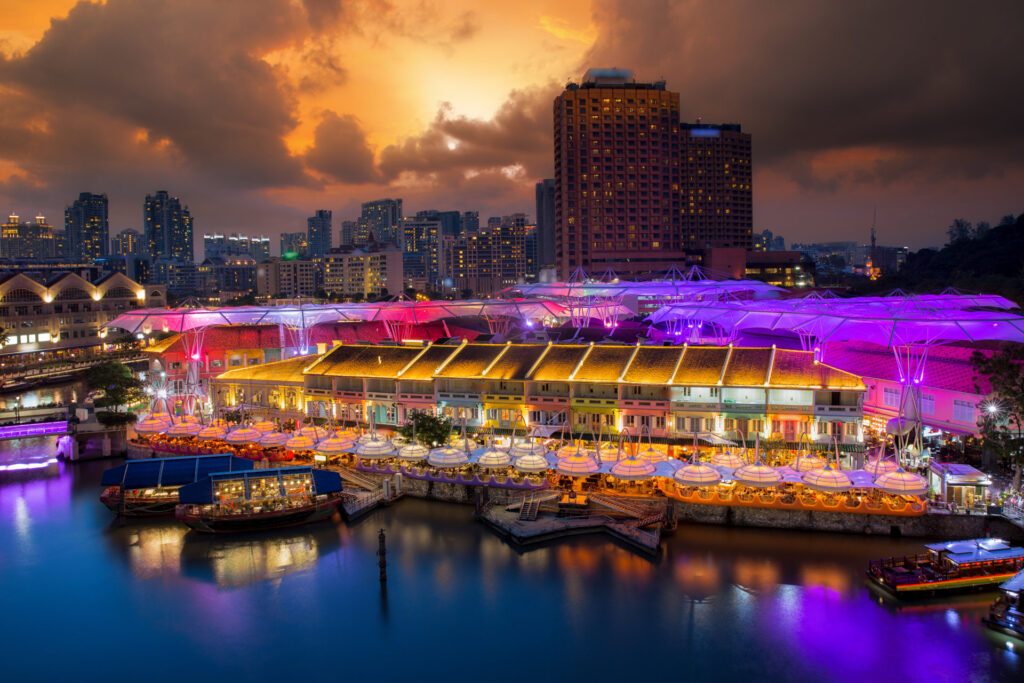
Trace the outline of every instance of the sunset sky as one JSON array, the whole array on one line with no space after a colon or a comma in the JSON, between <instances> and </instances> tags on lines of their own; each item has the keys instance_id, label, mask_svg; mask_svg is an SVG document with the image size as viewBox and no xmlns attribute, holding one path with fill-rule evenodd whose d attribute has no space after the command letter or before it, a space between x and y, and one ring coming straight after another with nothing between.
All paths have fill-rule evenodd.
<instances>
[{"instance_id":1,"label":"sunset sky","mask_svg":"<svg viewBox=\"0 0 1024 683\"><path fill-rule=\"evenodd\" d=\"M944 228L955 217L996 222L1003 214L1024 212L1024 57L1017 34L1024 23L1024 2L854 2L725 0L680 2L588 0L536 1L118 0L96 3L61 0L0 0L0 211L46 215L61 224L63 207L80 191L106 192L111 198L111 231L140 226L144 193L166 188L190 205L198 232L239 231L270 234L305 228L305 217L320 207L334 210L335 224L357 215L359 202L387 196L403 196L407 214L424 208L480 210L482 217L517 211L534 214L533 184L552 173L551 98L590 65L632 68L639 79L663 79L680 94L684 119L740 123L754 136L754 230L769 228L793 241L865 239L876 206L881 242L918 247L942 243Z\"/></svg>"}]
</instances>

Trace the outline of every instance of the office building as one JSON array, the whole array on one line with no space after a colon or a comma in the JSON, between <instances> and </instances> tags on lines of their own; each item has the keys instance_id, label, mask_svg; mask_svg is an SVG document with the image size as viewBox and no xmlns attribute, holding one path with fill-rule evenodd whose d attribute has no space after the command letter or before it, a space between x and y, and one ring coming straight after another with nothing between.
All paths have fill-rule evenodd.
<instances>
[{"instance_id":1,"label":"office building","mask_svg":"<svg viewBox=\"0 0 1024 683\"><path fill-rule=\"evenodd\" d=\"M144 236L138 231L132 228L126 228L111 238L111 254L117 256L140 256L145 254L145 243Z\"/></svg>"},{"instance_id":2,"label":"office building","mask_svg":"<svg viewBox=\"0 0 1024 683\"><path fill-rule=\"evenodd\" d=\"M461 225L461 230L465 232L473 232L479 229L480 224L479 217L479 212L475 211L467 211L462 214Z\"/></svg>"},{"instance_id":3,"label":"office building","mask_svg":"<svg viewBox=\"0 0 1024 683\"><path fill-rule=\"evenodd\" d=\"M53 227L47 223L45 217L41 215L35 217L34 222L23 222L17 214L11 214L8 219L0 228L0 258L29 260L52 259L59 256L63 258L63 253L57 254Z\"/></svg>"},{"instance_id":4,"label":"office building","mask_svg":"<svg viewBox=\"0 0 1024 683\"><path fill-rule=\"evenodd\" d=\"M480 297L492 297L498 290L524 281L527 273L525 214L515 214L489 220L488 225L473 232L463 232L458 238L448 237L443 239L442 278L445 289L458 294L469 292Z\"/></svg>"},{"instance_id":5,"label":"office building","mask_svg":"<svg viewBox=\"0 0 1024 683\"><path fill-rule=\"evenodd\" d=\"M356 233L359 231L359 225L358 221L342 221L340 229L340 245L344 247L347 246L353 246Z\"/></svg>"},{"instance_id":6,"label":"office building","mask_svg":"<svg viewBox=\"0 0 1024 683\"><path fill-rule=\"evenodd\" d=\"M315 297L321 289L323 264L308 260L280 258L272 258L256 266L256 281L257 295L264 299L290 299Z\"/></svg>"},{"instance_id":7,"label":"office building","mask_svg":"<svg viewBox=\"0 0 1024 683\"><path fill-rule=\"evenodd\" d=\"M280 238L280 254L282 258L296 258L305 259L309 254L309 249L307 233L303 232L291 232L289 233L283 233Z\"/></svg>"},{"instance_id":8,"label":"office building","mask_svg":"<svg viewBox=\"0 0 1024 683\"><path fill-rule=\"evenodd\" d=\"M537 262L540 267L549 266L555 264L555 179L543 179L536 184L535 193L536 238L537 246L536 252Z\"/></svg>"},{"instance_id":9,"label":"office building","mask_svg":"<svg viewBox=\"0 0 1024 683\"><path fill-rule=\"evenodd\" d=\"M107 255L109 242L108 199L106 195L83 192L72 204L65 209L65 256L72 259L95 259Z\"/></svg>"},{"instance_id":10,"label":"office building","mask_svg":"<svg viewBox=\"0 0 1024 683\"><path fill-rule=\"evenodd\" d=\"M324 257L333 247L332 211L328 210L317 210L313 216L307 218L307 240L309 247L309 256L314 257Z\"/></svg>"},{"instance_id":11,"label":"office building","mask_svg":"<svg viewBox=\"0 0 1024 683\"><path fill-rule=\"evenodd\" d=\"M248 256L258 262L262 261L270 257L270 238L265 236L251 236L238 233L226 234L213 233L215 234L203 234L204 257Z\"/></svg>"},{"instance_id":12,"label":"office building","mask_svg":"<svg viewBox=\"0 0 1024 683\"><path fill-rule=\"evenodd\" d=\"M159 190L155 194L146 196L144 204L144 230L149 258L155 260L163 258L189 262L194 261L193 234L194 226L192 217L187 206L182 206L180 199L170 195L166 190Z\"/></svg>"},{"instance_id":13,"label":"office building","mask_svg":"<svg viewBox=\"0 0 1024 683\"><path fill-rule=\"evenodd\" d=\"M195 295L199 289L198 269L194 262L168 257L151 258L151 269L148 282L165 286L168 294L177 297L187 297Z\"/></svg>"},{"instance_id":14,"label":"office building","mask_svg":"<svg viewBox=\"0 0 1024 683\"><path fill-rule=\"evenodd\" d=\"M248 254L225 254L208 257L197 267L199 289L206 297L223 302L237 297L256 293L257 261Z\"/></svg>"},{"instance_id":15,"label":"office building","mask_svg":"<svg viewBox=\"0 0 1024 683\"><path fill-rule=\"evenodd\" d=\"M397 198L393 199L381 199L361 204L361 213L359 222L368 233L368 238L380 243L397 241L400 227L403 217L403 210L402 199ZM367 243L363 235L357 235L354 244Z\"/></svg>"},{"instance_id":16,"label":"office building","mask_svg":"<svg viewBox=\"0 0 1024 683\"><path fill-rule=\"evenodd\" d=\"M402 294L403 288L403 252L397 245L391 244L383 245L376 244L363 247L346 247L328 253L323 260L323 288L329 297L374 299L381 296Z\"/></svg>"},{"instance_id":17,"label":"office building","mask_svg":"<svg viewBox=\"0 0 1024 683\"><path fill-rule=\"evenodd\" d=\"M405 287L422 291L439 289L440 283L442 228L440 221L434 220L405 219L402 224L402 232L403 264Z\"/></svg>"},{"instance_id":18,"label":"office building","mask_svg":"<svg viewBox=\"0 0 1024 683\"><path fill-rule=\"evenodd\" d=\"M418 211L415 215L415 220L420 221L436 221L441 225L442 236L457 236L463 231L462 220L462 215L457 211L441 211L434 209Z\"/></svg>"}]
</instances>

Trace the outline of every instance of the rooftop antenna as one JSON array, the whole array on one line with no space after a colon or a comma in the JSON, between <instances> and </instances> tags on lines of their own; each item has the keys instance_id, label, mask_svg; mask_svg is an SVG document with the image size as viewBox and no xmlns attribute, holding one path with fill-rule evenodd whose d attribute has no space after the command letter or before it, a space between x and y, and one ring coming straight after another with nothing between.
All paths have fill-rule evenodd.
<instances>
[{"instance_id":1,"label":"rooftop antenna","mask_svg":"<svg viewBox=\"0 0 1024 683\"><path fill-rule=\"evenodd\" d=\"M876 231L877 205L873 209L873 216L870 234L870 254L873 266L876 265Z\"/></svg>"}]
</instances>

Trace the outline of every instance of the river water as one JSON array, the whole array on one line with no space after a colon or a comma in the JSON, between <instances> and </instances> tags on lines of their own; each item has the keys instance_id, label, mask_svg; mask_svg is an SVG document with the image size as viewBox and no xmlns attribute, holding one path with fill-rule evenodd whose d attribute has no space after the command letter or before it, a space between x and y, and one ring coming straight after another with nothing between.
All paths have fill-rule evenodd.
<instances>
[{"instance_id":1,"label":"river water","mask_svg":"<svg viewBox=\"0 0 1024 683\"><path fill-rule=\"evenodd\" d=\"M190 533L172 521L118 524L98 500L100 471L114 463L96 462L0 472L0 665L7 681L318 681L322 680L637 681L1024 681L1023 643L991 634L979 624L993 594L899 608L880 600L864 583L863 570L869 558L917 550L916 541L695 526L683 526L668 540L660 560L645 559L601 537L580 537L520 553L475 522L469 507L405 499L348 527L343 521L243 538L214 538ZM0 445L0 464L47 461L54 442L37 439ZM376 554L378 528L388 536L388 590L380 590Z\"/></svg>"}]
</instances>

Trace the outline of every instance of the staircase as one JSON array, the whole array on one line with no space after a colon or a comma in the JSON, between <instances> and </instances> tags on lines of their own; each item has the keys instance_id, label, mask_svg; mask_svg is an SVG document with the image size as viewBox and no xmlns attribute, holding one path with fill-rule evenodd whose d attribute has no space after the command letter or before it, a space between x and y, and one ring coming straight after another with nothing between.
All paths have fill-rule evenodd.
<instances>
[{"instance_id":1,"label":"staircase","mask_svg":"<svg viewBox=\"0 0 1024 683\"><path fill-rule=\"evenodd\" d=\"M520 510L518 519L521 521L536 521L540 507L540 502L534 496L530 496L529 500L524 501Z\"/></svg>"},{"instance_id":2,"label":"staircase","mask_svg":"<svg viewBox=\"0 0 1024 683\"><path fill-rule=\"evenodd\" d=\"M645 518L653 515L650 504L635 502L615 496L610 496L599 494L590 494L589 499L592 502L614 511L639 519ZM656 514L660 517L662 514L660 511Z\"/></svg>"},{"instance_id":3,"label":"staircase","mask_svg":"<svg viewBox=\"0 0 1024 683\"><path fill-rule=\"evenodd\" d=\"M348 467L339 467L337 470L342 479L346 482L369 491L375 491L381 488L381 483L373 478L358 472Z\"/></svg>"}]
</instances>

